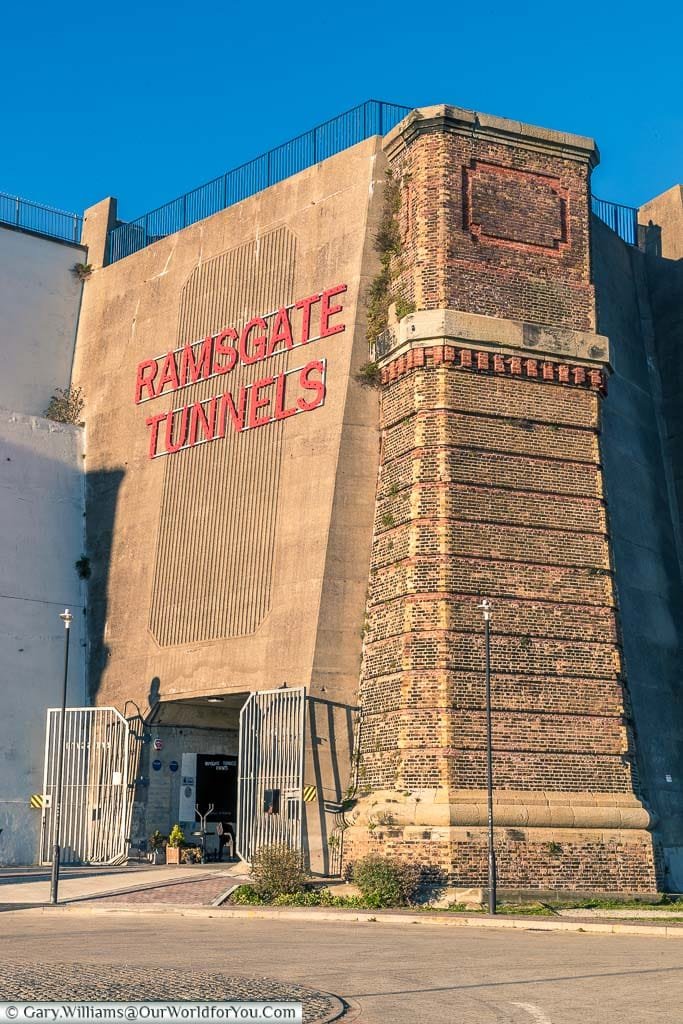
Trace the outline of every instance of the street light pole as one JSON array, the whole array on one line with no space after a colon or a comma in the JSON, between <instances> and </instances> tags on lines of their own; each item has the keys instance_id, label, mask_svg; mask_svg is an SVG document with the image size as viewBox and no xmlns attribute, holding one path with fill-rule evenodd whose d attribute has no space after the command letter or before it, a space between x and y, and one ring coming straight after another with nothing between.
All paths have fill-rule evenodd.
<instances>
[{"instance_id":1,"label":"street light pole","mask_svg":"<svg viewBox=\"0 0 683 1024\"><path fill-rule=\"evenodd\" d=\"M57 904L60 863L60 835L63 769L63 746L68 674L70 627L73 617L67 607L59 616L64 623L65 629L65 649L64 672L61 711L59 721L57 749L58 753L57 770L57 783L54 795L53 837L54 837L52 862L50 900L51 904Z\"/></svg>"},{"instance_id":2,"label":"street light pole","mask_svg":"<svg viewBox=\"0 0 683 1024\"><path fill-rule=\"evenodd\" d=\"M493 787L493 761L490 662L490 636L491 602L487 599L483 599L482 603L478 606L483 612L485 631L485 692L486 714L487 754L487 792L488 814L488 871L489 893L489 914L496 915L496 893L497 885L494 840Z\"/></svg>"}]
</instances>

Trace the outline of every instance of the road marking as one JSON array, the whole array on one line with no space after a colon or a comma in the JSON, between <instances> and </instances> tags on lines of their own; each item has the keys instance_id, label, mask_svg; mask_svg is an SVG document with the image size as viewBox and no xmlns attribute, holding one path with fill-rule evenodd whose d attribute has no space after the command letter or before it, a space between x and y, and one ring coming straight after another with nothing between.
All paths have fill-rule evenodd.
<instances>
[{"instance_id":1,"label":"road marking","mask_svg":"<svg viewBox=\"0 0 683 1024\"><path fill-rule=\"evenodd\" d=\"M538 1024L553 1024L541 1009L533 1004L517 1002L513 1002L511 1005L518 1007L526 1011L533 1019Z\"/></svg>"}]
</instances>

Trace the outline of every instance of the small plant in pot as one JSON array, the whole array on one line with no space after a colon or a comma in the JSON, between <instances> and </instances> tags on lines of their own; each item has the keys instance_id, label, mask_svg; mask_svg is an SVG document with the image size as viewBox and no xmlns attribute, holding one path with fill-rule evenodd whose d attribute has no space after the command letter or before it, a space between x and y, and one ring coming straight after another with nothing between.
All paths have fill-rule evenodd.
<instances>
[{"instance_id":1,"label":"small plant in pot","mask_svg":"<svg viewBox=\"0 0 683 1024\"><path fill-rule=\"evenodd\" d=\"M166 837L157 829L152 835L149 840L149 847L148 860L154 864L162 864L165 860L164 848L166 843Z\"/></svg>"},{"instance_id":2,"label":"small plant in pot","mask_svg":"<svg viewBox=\"0 0 683 1024\"><path fill-rule=\"evenodd\" d=\"M166 850L166 864L181 864L181 848L184 842L185 836L180 826L177 822L173 827L169 835Z\"/></svg>"}]
</instances>

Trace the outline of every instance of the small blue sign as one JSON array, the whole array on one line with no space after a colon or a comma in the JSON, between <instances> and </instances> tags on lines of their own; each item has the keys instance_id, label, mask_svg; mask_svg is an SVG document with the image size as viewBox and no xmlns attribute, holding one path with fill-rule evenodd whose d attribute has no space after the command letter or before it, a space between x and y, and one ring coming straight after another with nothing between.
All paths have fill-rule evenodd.
<instances>
[{"instance_id":1,"label":"small blue sign","mask_svg":"<svg viewBox=\"0 0 683 1024\"><path fill-rule=\"evenodd\" d=\"M174 760L169 763L169 770L172 772L177 772L179 768L179 764L178 762Z\"/></svg>"},{"instance_id":2,"label":"small blue sign","mask_svg":"<svg viewBox=\"0 0 683 1024\"><path fill-rule=\"evenodd\" d=\"M162 762L160 760L156 759L152 762L152 767L154 771L158 771L161 770L162 766Z\"/></svg>"}]
</instances>

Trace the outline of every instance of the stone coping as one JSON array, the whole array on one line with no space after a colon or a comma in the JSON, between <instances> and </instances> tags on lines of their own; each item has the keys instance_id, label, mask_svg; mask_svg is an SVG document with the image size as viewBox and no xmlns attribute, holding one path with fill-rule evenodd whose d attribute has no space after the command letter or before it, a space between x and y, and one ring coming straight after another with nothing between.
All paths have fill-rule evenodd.
<instances>
[{"instance_id":1,"label":"stone coping","mask_svg":"<svg viewBox=\"0 0 683 1024\"><path fill-rule=\"evenodd\" d=\"M599 163L600 157L596 143L592 138L532 125L499 116L474 111L447 104L440 104L416 108L384 136L383 147L391 159L421 134L434 131L445 131L500 143L512 144L517 147L551 154L556 157L586 163L591 169Z\"/></svg>"},{"instance_id":2,"label":"stone coping","mask_svg":"<svg viewBox=\"0 0 683 1024\"><path fill-rule=\"evenodd\" d=\"M510 791L494 792L494 819L496 828L542 829L563 835L566 842L580 829L591 832L606 830L648 830L654 823L649 812L634 794L555 791ZM381 813L391 814L396 823L386 828L402 829L407 834L420 833L426 829L447 829L451 835L453 829L486 826L488 818L487 795L485 790L413 790L409 795L397 790L377 790L359 799L354 809L356 828Z\"/></svg>"},{"instance_id":3,"label":"stone coping","mask_svg":"<svg viewBox=\"0 0 683 1024\"><path fill-rule=\"evenodd\" d=\"M380 365L406 353L413 348L446 343L450 344L474 346L478 349L488 349L510 355L525 355L534 358L544 356L601 369L610 369L610 355L609 338L599 334L442 308L418 311L407 315L396 325L390 328L395 343L380 361Z\"/></svg>"}]
</instances>

